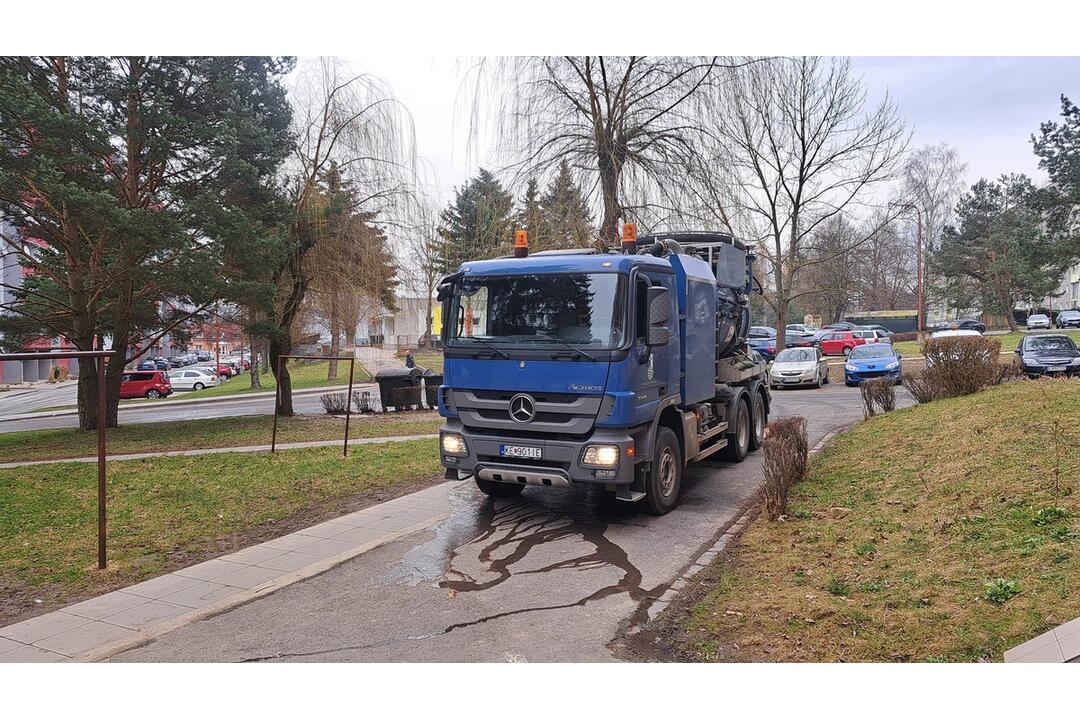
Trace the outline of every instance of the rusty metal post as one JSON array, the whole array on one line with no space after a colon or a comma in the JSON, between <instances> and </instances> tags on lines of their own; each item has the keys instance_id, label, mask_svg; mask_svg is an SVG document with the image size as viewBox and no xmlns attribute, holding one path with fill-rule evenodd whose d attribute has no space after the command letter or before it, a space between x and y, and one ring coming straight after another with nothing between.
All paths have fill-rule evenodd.
<instances>
[{"instance_id":1,"label":"rusty metal post","mask_svg":"<svg viewBox=\"0 0 1080 720\"><path fill-rule=\"evenodd\" d=\"M107 497L106 488L106 470L105 463L106 449L107 399L105 383L106 379L105 367L107 362L104 357L99 357L97 361L98 387L98 407L97 420L98 454L97 462L98 476L98 569L102 570L106 568L106 501Z\"/></svg>"},{"instance_id":2,"label":"rusty metal post","mask_svg":"<svg viewBox=\"0 0 1080 720\"><path fill-rule=\"evenodd\" d=\"M350 359L349 378L346 407L346 412L345 435L343 451L343 457L347 457L348 451L349 432L351 412L354 367L355 363L355 351Z\"/></svg>"},{"instance_id":3,"label":"rusty metal post","mask_svg":"<svg viewBox=\"0 0 1080 720\"><path fill-rule=\"evenodd\" d=\"M275 399L273 411L273 423L272 438L271 453L275 453L276 443L277 421L277 412L279 404L281 389L281 372L283 357L279 356L277 360L277 372L275 376Z\"/></svg>"}]
</instances>

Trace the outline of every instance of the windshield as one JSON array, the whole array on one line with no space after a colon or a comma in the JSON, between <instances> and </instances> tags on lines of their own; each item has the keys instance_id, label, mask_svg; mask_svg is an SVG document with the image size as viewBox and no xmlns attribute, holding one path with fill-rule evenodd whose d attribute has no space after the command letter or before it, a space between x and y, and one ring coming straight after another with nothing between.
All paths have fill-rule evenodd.
<instances>
[{"instance_id":1,"label":"windshield","mask_svg":"<svg viewBox=\"0 0 1080 720\"><path fill-rule=\"evenodd\" d=\"M1049 336L1047 337L1033 337L1027 339L1027 350L1032 351L1071 351L1075 350L1075 346L1070 338L1066 337L1059 337Z\"/></svg>"},{"instance_id":2,"label":"windshield","mask_svg":"<svg viewBox=\"0 0 1080 720\"><path fill-rule=\"evenodd\" d=\"M1028 317L1029 320L1034 320L1039 321L1048 320L1048 317L1045 315L1039 314L1035 314Z\"/></svg>"},{"instance_id":3,"label":"windshield","mask_svg":"<svg viewBox=\"0 0 1080 720\"><path fill-rule=\"evenodd\" d=\"M878 358L893 357L893 352L890 346L884 345L875 345L864 345L855 347L849 356L850 359Z\"/></svg>"},{"instance_id":4,"label":"windshield","mask_svg":"<svg viewBox=\"0 0 1080 720\"><path fill-rule=\"evenodd\" d=\"M776 358L776 362L780 363L789 362L806 362L816 360L816 352L808 348L793 348L786 349L779 353Z\"/></svg>"},{"instance_id":5,"label":"windshield","mask_svg":"<svg viewBox=\"0 0 1080 720\"><path fill-rule=\"evenodd\" d=\"M623 344L626 324L625 277L612 273L577 273L571 274L520 275L465 278L455 287L450 316L455 319L449 330L449 343L456 345L513 344L530 345L567 343L597 349L615 349Z\"/></svg>"}]
</instances>

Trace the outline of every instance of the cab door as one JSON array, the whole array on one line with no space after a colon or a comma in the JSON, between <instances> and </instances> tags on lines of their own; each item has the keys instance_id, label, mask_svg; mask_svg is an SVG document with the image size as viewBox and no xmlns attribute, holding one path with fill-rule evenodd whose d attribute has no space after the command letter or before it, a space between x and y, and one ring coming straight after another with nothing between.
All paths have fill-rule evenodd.
<instances>
[{"instance_id":1,"label":"cab door","mask_svg":"<svg viewBox=\"0 0 1080 720\"><path fill-rule=\"evenodd\" d=\"M634 294L633 315L634 340L631 349L635 396L636 415L638 422L644 422L653 418L660 401L678 392L680 367L678 361L678 329L674 274L637 272L633 277ZM668 296L672 304L671 315L670 340L666 346L649 347L646 342L648 331L648 310L647 293L650 286L661 286L669 289Z\"/></svg>"}]
</instances>

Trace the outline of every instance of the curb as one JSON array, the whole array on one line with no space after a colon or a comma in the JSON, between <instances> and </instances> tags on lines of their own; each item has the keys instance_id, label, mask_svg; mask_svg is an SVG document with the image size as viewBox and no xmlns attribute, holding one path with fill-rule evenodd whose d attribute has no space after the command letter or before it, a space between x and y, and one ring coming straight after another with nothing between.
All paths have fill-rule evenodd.
<instances>
[{"instance_id":1,"label":"curb","mask_svg":"<svg viewBox=\"0 0 1080 720\"><path fill-rule=\"evenodd\" d=\"M213 604L138 631L135 636L117 640L61 662L99 662L120 653L140 646L192 623L206 619L327 571L340 564L382 545L435 525L449 517L449 513L442 513L431 518L406 527L337 555L326 558L258 586L238 592Z\"/></svg>"},{"instance_id":2,"label":"curb","mask_svg":"<svg viewBox=\"0 0 1080 720\"><path fill-rule=\"evenodd\" d=\"M761 501L756 500L720 533L720 537L694 561L690 563L678 578L672 582L668 589L648 608L648 623L653 622L662 612L668 608L678 595L692 580L697 574L709 567L716 558L725 552L732 543L737 540L758 512ZM818 452L837 434L847 429L847 426L828 432L807 452L811 456Z\"/></svg>"}]
</instances>

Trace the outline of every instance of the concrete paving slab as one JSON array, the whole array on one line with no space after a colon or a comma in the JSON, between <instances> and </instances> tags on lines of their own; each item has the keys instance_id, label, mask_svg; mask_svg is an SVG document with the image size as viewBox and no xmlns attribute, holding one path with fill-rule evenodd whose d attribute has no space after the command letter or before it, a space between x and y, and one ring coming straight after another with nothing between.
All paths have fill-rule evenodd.
<instances>
[{"instance_id":1,"label":"concrete paving slab","mask_svg":"<svg viewBox=\"0 0 1080 720\"><path fill-rule=\"evenodd\" d=\"M1012 662L1017 661L1025 656L1041 649L1050 644L1057 645L1057 639L1054 631L1049 631L1008 650L1004 654L1004 658L1005 662Z\"/></svg>"},{"instance_id":2,"label":"concrete paving slab","mask_svg":"<svg viewBox=\"0 0 1080 720\"><path fill-rule=\"evenodd\" d=\"M300 531L299 534L322 538L329 538L351 529L351 526L333 522L325 522Z\"/></svg>"},{"instance_id":3,"label":"concrete paving slab","mask_svg":"<svg viewBox=\"0 0 1080 720\"><path fill-rule=\"evenodd\" d=\"M238 592L238 588L211 581L203 581L195 585L162 598L163 601L192 608L203 608Z\"/></svg>"},{"instance_id":4,"label":"concrete paving slab","mask_svg":"<svg viewBox=\"0 0 1080 720\"><path fill-rule=\"evenodd\" d=\"M306 535L298 533L295 533L262 543L264 546L282 549L288 551L296 551L318 542L321 538L311 535Z\"/></svg>"},{"instance_id":5,"label":"concrete paving slab","mask_svg":"<svg viewBox=\"0 0 1080 720\"><path fill-rule=\"evenodd\" d=\"M65 612L94 620L101 620L108 616L150 602L146 597L120 591L117 591L66 607Z\"/></svg>"},{"instance_id":6,"label":"concrete paving slab","mask_svg":"<svg viewBox=\"0 0 1080 720\"><path fill-rule=\"evenodd\" d=\"M37 641L34 646L70 657L75 656L104 644L118 640L126 636L133 636L135 632L127 628L100 621L90 621L86 624L79 626L62 633Z\"/></svg>"},{"instance_id":7,"label":"concrete paving slab","mask_svg":"<svg viewBox=\"0 0 1080 720\"><path fill-rule=\"evenodd\" d=\"M1060 647L1056 641L1042 647L1011 661L1017 663L1060 663L1065 661Z\"/></svg>"},{"instance_id":8,"label":"concrete paving slab","mask_svg":"<svg viewBox=\"0 0 1080 720\"><path fill-rule=\"evenodd\" d=\"M299 569L318 561L319 557L301 552L287 552L282 555L270 559L259 564L258 566L271 569L285 571L291 571Z\"/></svg>"},{"instance_id":9,"label":"concrete paving slab","mask_svg":"<svg viewBox=\"0 0 1080 720\"><path fill-rule=\"evenodd\" d=\"M47 663L60 662L68 659L67 656L49 651L30 645L21 645L17 648L6 652L0 653L0 663Z\"/></svg>"},{"instance_id":10,"label":"concrete paving slab","mask_svg":"<svg viewBox=\"0 0 1080 720\"><path fill-rule=\"evenodd\" d=\"M218 558L214 559L176 571L174 574L203 581L207 581L236 570L242 569L244 564L237 562L232 562Z\"/></svg>"},{"instance_id":11,"label":"concrete paving slab","mask_svg":"<svg viewBox=\"0 0 1080 720\"><path fill-rule=\"evenodd\" d=\"M375 519L367 523L365 523L363 527L377 530L394 531L402 529L411 525L416 521L401 517L393 517L388 517ZM433 516L438 513L435 511L431 511L430 515Z\"/></svg>"},{"instance_id":12,"label":"concrete paving slab","mask_svg":"<svg viewBox=\"0 0 1080 720\"><path fill-rule=\"evenodd\" d=\"M1068 661L1074 658L1080 657L1080 630L1069 635L1059 638L1058 643L1064 661Z\"/></svg>"},{"instance_id":13,"label":"concrete paving slab","mask_svg":"<svg viewBox=\"0 0 1080 720\"><path fill-rule=\"evenodd\" d=\"M315 542L300 549L299 552L321 558L326 558L346 552L355 546L355 544L335 539L320 539Z\"/></svg>"},{"instance_id":14,"label":"concrete paving slab","mask_svg":"<svg viewBox=\"0 0 1080 720\"><path fill-rule=\"evenodd\" d=\"M140 630L163 620L171 618L190 612L191 608L185 606L157 600L152 600L109 616L103 621L133 630Z\"/></svg>"},{"instance_id":15,"label":"concrete paving slab","mask_svg":"<svg viewBox=\"0 0 1080 720\"><path fill-rule=\"evenodd\" d=\"M226 574L215 579L215 583L241 588L250 588L260 585L283 575L284 571L276 570L264 567L247 566L241 569Z\"/></svg>"},{"instance_id":16,"label":"concrete paving slab","mask_svg":"<svg viewBox=\"0 0 1080 720\"><path fill-rule=\"evenodd\" d=\"M197 579L174 574L169 574L123 589L128 593L138 595L151 599L157 599L195 585L201 581Z\"/></svg>"},{"instance_id":17,"label":"concrete paving slab","mask_svg":"<svg viewBox=\"0 0 1080 720\"><path fill-rule=\"evenodd\" d=\"M26 620L0 629L0 636L5 637L23 643L32 644L41 640L87 624L92 621L87 618L58 611Z\"/></svg>"},{"instance_id":18,"label":"concrete paving slab","mask_svg":"<svg viewBox=\"0 0 1080 720\"><path fill-rule=\"evenodd\" d=\"M286 550L262 545L256 545L228 555L230 564L257 565L266 560L285 554Z\"/></svg>"},{"instance_id":19,"label":"concrete paving slab","mask_svg":"<svg viewBox=\"0 0 1080 720\"><path fill-rule=\"evenodd\" d=\"M0 654L22 646L25 644L6 638L0 637Z\"/></svg>"},{"instance_id":20,"label":"concrete paving slab","mask_svg":"<svg viewBox=\"0 0 1080 720\"><path fill-rule=\"evenodd\" d=\"M346 542L353 542L361 544L375 540L385 534L385 531L367 527L357 527L335 536L335 540ZM303 553L304 549L299 552Z\"/></svg>"}]
</instances>

